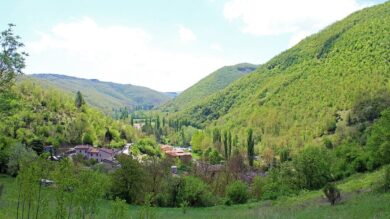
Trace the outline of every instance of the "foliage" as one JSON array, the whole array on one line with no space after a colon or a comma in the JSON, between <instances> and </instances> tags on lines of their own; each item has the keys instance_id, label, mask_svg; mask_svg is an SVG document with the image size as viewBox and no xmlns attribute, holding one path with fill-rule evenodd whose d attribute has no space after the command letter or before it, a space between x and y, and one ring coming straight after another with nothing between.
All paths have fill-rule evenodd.
<instances>
[{"instance_id":1,"label":"foliage","mask_svg":"<svg viewBox=\"0 0 390 219\"><path fill-rule=\"evenodd\" d=\"M383 184L383 187L384 191L389 192L390 192L390 166L387 166L385 169Z\"/></svg>"},{"instance_id":2,"label":"foliage","mask_svg":"<svg viewBox=\"0 0 390 219\"><path fill-rule=\"evenodd\" d=\"M20 42L20 37L14 34L13 29L15 25L13 24L9 24L7 29L1 32L0 37L0 43L1 47L0 56L0 92L3 92L8 89L12 85L16 75L22 74L22 71L25 66L25 58L27 55L27 53L17 51L25 45Z\"/></svg>"},{"instance_id":3,"label":"foliage","mask_svg":"<svg viewBox=\"0 0 390 219\"><path fill-rule=\"evenodd\" d=\"M268 172L264 182L262 198L266 200L270 199L272 200L276 199L281 196L289 196L297 194L299 190L299 183L296 170L292 162L285 162L272 169Z\"/></svg>"},{"instance_id":4,"label":"foliage","mask_svg":"<svg viewBox=\"0 0 390 219\"><path fill-rule=\"evenodd\" d=\"M240 204L248 202L247 201L249 196L248 191L248 186L243 182L238 180L234 182L227 187L227 195L229 199L232 203L236 204Z\"/></svg>"},{"instance_id":5,"label":"foliage","mask_svg":"<svg viewBox=\"0 0 390 219\"><path fill-rule=\"evenodd\" d=\"M298 183L301 188L310 189L318 189L322 187L327 183L331 176L329 158L327 151L314 147L308 147L299 153L295 159L293 160L295 169L298 175Z\"/></svg>"},{"instance_id":6,"label":"foliage","mask_svg":"<svg viewBox=\"0 0 390 219\"><path fill-rule=\"evenodd\" d=\"M21 167L22 163L28 163L36 159L37 155L34 151L29 148L26 148L23 144L17 143L11 148L10 156L9 154L9 160L7 165L8 173L11 175L16 176Z\"/></svg>"},{"instance_id":7,"label":"foliage","mask_svg":"<svg viewBox=\"0 0 390 219\"><path fill-rule=\"evenodd\" d=\"M112 206L110 216L109 218L112 219L124 219L125 217L125 213L128 207L125 200L123 200L117 197L113 203L112 202Z\"/></svg>"},{"instance_id":8,"label":"foliage","mask_svg":"<svg viewBox=\"0 0 390 219\"><path fill-rule=\"evenodd\" d=\"M99 146L123 146L128 139L134 139L137 134L136 130L122 122L113 120L103 115L102 113L87 106L83 106L82 110L78 110L71 97L65 95L55 90L44 89L31 82L25 81L12 88L9 95L2 96L8 101L12 102L10 108L0 112L2 119L0 123L1 142L3 149L11 148L14 142L20 142L32 148L39 153L41 153L44 145L52 145L56 147L63 145L76 145L84 142L93 144ZM111 141L106 144L105 133L107 127L113 135ZM121 139L120 130L126 133L125 139Z\"/></svg>"},{"instance_id":9,"label":"foliage","mask_svg":"<svg viewBox=\"0 0 390 219\"><path fill-rule=\"evenodd\" d=\"M152 195L150 194L146 194L145 201L139 213L138 218L145 219L152 219L156 218L156 213L154 209L152 207Z\"/></svg>"},{"instance_id":10,"label":"foliage","mask_svg":"<svg viewBox=\"0 0 390 219\"><path fill-rule=\"evenodd\" d=\"M386 164L390 164L390 110L385 110L382 115L378 120L372 127L371 131L368 136L367 145L371 151L370 156L373 162L373 167L375 167Z\"/></svg>"},{"instance_id":11,"label":"foliage","mask_svg":"<svg viewBox=\"0 0 390 219\"><path fill-rule=\"evenodd\" d=\"M146 154L150 156L161 156L161 153L155 140L151 138L142 138L135 144L131 147L136 147L142 154Z\"/></svg>"},{"instance_id":12,"label":"foliage","mask_svg":"<svg viewBox=\"0 0 390 219\"><path fill-rule=\"evenodd\" d=\"M254 130L250 129L248 130L247 143L247 155L250 168L251 167L253 167L254 157L255 156L254 151L254 146L253 131Z\"/></svg>"},{"instance_id":13,"label":"foliage","mask_svg":"<svg viewBox=\"0 0 390 219\"><path fill-rule=\"evenodd\" d=\"M144 108L149 109L164 103L171 99L163 93L148 88L132 85L125 85L108 82L103 82L95 79L89 80L62 75L50 74L35 74L26 79L32 79L41 85L47 88L55 88L66 92L70 94L76 94L79 90L83 95L88 104L101 110L108 114L113 114L119 117L135 110L144 109ZM127 118L126 116L122 118Z\"/></svg>"},{"instance_id":14,"label":"foliage","mask_svg":"<svg viewBox=\"0 0 390 219\"><path fill-rule=\"evenodd\" d=\"M77 108L81 108L85 103L85 101L80 91L77 91L75 101L75 105Z\"/></svg>"},{"instance_id":15,"label":"foliage","mask_svg":"<svg viewBox=\"0 0 390 219\"><path fill-rule=\"evenodd\" d=\"M327 136L332 137L334 131L345 118L339 118L338 113L351 110L362 96L373 98L380 91L389 92L388 86L390 67L387 62L388 58L387 51L390 45L387 35L389 24L388 10L390 3L386 3L357 12L313 35L303 40L297 45L275 57L259 67L252 73L242 77L225 88L190 107L171 114L172 118L187 120L198 127L211 129L216 127L221 130L228 129L238 134L240 139L245 139L247 127L251 127L256 135L261 136L261 143L255 135L255 145L266 147L285 147L287 143L294 150L308 144L315 144L317 140ZM375 108L372 113L362 113L369 119L376 117L380 111L381 107L362 107L368 112Z\"/></svg>"},{"instance_id":16,"label":"foliage","mask_svg":"<svg viewBox=\"0 0 390 219\"><path fill-rule=\"evenodd\" d=\"M264 178L263 180L260 176L256 176L253 180L251 187L252 187L252 194L255 199L259 201L261 199L264 187Z\"/></svg>"},{"instance_id":17,"label":"foliage","mask_svg":"<svg viewBox=\"0 0 390 219\"><path fill-rule=\"evenodd\" d=\"M328 183L323 189L323 191L328 200L331 204L331 205L335 205L336 203L340 201L341 197L340 194L340 190L334 185L330 183Z\"/></svg>"},{"instance_id":18,"label":"foliage","mask_svg":"<svg viewBox=\"0 0 390 219\"><path fill-rule=\"evenodd\" d=\"M130 156L122 155L117 158L117 159L122 166L114 172L111 177L112 186L111 188L113 196L126 200L127 203L140 203L144 197L146 190L146 173L142 166L135 160L133 160Z\"/></svg>"},{"instance_id":19,"label":"foliage","mask_svg":"<svg viewBox=\"0 0 390 219\"><path fill-rule=\"evenodd\" d=\"M213 148L209 148L203 152L202 157L203 160L209 162L211 164L219 164L223 159L222 155L215 149Z\"/></svg>"},{"instance_id":20,"label":"foliage","mask_svg":"<svg viewBox=\"0 0 390 219\"><path fill-rule=\"evenodd\" d=\"M183 181L179 187L178 196L179 203L188 202L188 205L191 206L199 207L204 206L210 206L212 203L212 195L209 190L208 186L200 179L192 176L188 176L184 177Z\"/></svg>"},{"instance_id":21,"label":"foliage","mask_svg":"<svg viewBox=\"0 0 390 219\"><path fill-rule=\"evenodd\" d=\"M184 109L194 105L200 102L204 99L214 94L223 89L236 80L245 75L255 70L257 66L252 64L244 63L235 65L222 67L201 80L189 88L184 91L178 96L171 101L164 105L160 107L163 111L174 111L180 109Z\"/></svg>"}]
</instances>

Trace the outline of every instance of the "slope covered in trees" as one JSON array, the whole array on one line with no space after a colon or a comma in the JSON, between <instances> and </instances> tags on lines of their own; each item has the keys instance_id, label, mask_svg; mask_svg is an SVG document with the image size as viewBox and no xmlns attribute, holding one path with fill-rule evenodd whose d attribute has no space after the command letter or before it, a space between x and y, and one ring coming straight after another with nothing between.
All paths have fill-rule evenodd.
<instances>
[{"instance_id":1,"label":"slope covered in trees","mask_svg":"<svg viewBox=\"0 0 390 219\"><path fill-rule=\"evenodd\" d=\"M188 108L190 106L194 105L202 100L223 89L236 80L245 75L255 70L257 66L252 64L244 63L235 65L222 67L201 80L189 88L184 91L178 96L174 99L163 106L163 110L171 111Z\"/></svg>"},{"instance_id":2,"label":"slope covered in trees","mask_svg":"<svg viewBox=\"0 0 390 219\"><path fill-rule=\"evenodd\" d=\"M145 87L130 85L119 84L108 82L103 82L95 79L91 80L61 75L51 74L35 74L30 76L36 79L44 86L48 86L74 93L81 91L84 95L85 99L87 103L104 111L110 113L113 108L121 108L125 107L132 108L148 109L166 102L171 98L168 95Z\"/></svg>"},{"instance_id":3,"label":"slope covered in trees","mask_svg":"<svg viewBox=\"0 0 390 219\"><path fill-rule=\"evenodd\" d=\"M380 110L389 106L386 101L390 86L389 82L390 72L390 2L359 11L313 35L303 40L297 45L275 57L260 67L253 73L239 79L217 94L210 97L189 109L178 112L173 116L190 122L197 127L215 127L231 130L240 136L241 142L245 141L246 131L250 126L253 130L257 148L300 147L304 145L320 143L327 137L334 141L340 141L346 136L346 132L355 130L360 128L352 126L353 120L359 120L359 116L367 117L366 121L372 121L380 115ZM368 113L372 113L373 118L368 119ZM375 107L383 103L381 107Z\"/></svg>"},{"instance_id":4,"label":"slope covered in trees","mask_svg":"<svg viewBox=\"0 0 390 219\"><path fill-rule=\"evenodd\" d=\"M135 132L131 126L121 122L115 121L104 115L99 111L88 107L82 99L81 93L75 98L63 94L62 92L51 89L44 89L30 81L26 81L14 87L11 91L0 94L0 113L1 117L0 126L0 154L6 156L12 149L16 143L22 143L36 150L38 153L42 151L44 145L53 145L57 147L64 145L88 144L102 146L121 146L129 141L134 140ZM111 139L106 139L107 133L110 133Z\"/></svg>"}]
</instances>

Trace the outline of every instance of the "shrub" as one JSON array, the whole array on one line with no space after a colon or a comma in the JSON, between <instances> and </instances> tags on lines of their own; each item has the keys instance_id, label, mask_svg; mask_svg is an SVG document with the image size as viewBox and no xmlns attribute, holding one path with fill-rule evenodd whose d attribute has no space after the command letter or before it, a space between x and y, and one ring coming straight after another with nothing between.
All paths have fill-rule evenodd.
<instances>
[{"instance_id":1,"label":"shrub","mask_svg":"<svg viewBox=\"0 0 390 219\"><path fill-rule=\"evenodd\" d=\"M237 204L246 203L248 199L248 188L246 184L244 182L240 181L236 181L227 187L227 195L229 199L232 203Z\"/></svg>"},{"instance_id":2,"label":"shrub","mask_svg":"<svg viewBox=\"0 0 390 219\"><path fill-rule=\"evenodd\" d=\"M384 181L384 191L389 192L390 192L390 166L388 166L385 168Z\"/></svg>"},{"instance_id":3,"label":"shrub","mask_svg":"<svg viewBox=\"0 0 390 219\"><path fill-rule=\"evenodd\" d=\"M301 188L312 189L318 189L322 187L327 183L330 178L330 158L326 150L313 147L305 148L301 153L300 152L294 161L294 166L297 172L299 181L299 185Z\"/></svg>"},{"instance_id":4,"label":"shrub","mask_svg":"<svg viewBox=\"0 0 390 219\"><path fill-rule=\"evenodd\" d=\"M264 184L263 180L260 176L256 176L253 181L252 186L252 193L254 198L259 201L262 195L263 191Z\"/></svg>"},{"instance_id":5,"label":"shrub","mask_svg":"<svg viewBox=\"0 0 390 219\"><path fill-rule=\"evenodd\" d=\"M121 199L117 197L116 197L115 201L112 204L110 215L109 219L118 219L125 218L125 213L127 206L126 201Z\"/></svg>"},{"instance_id":6,"label":"shrub","mask_svg":"<svg viewBox=\"0 0 390 219\"><path fill-rule=\"evenodd\" d=\"M338 188L332 184L328 183L323 189L323 191L328 200L331 204L332 205L334 205L341 200L341 197L340 192Z\"/></svg>"},{"instance_id":7,"label":"shrub","mask_svg":"<svg viewBox=\"0 0 390 219\"><path fill-rule=\"evenodd\" d=\"M188 201L184 201L180 204L181 210L182 208L182 213L185 214L186 214L187 210L189 204Z\"/></svg>"},{"instance_id":8,"label":"shrub","mask_svg":"<svg viewBox=\"0 0 390 219\"><path fill-rule=\"evenodd\" d=\"M373 168L377 167L381 165L390 164L390 134L389 136L390 130L390 110L385 110L382 115L375 123L372 127L367 140L367 145L370 151L371 158L373 161Z\"/></svg>"},{"instance_id":9,"label":"shrub","mask_svg":"<svg viewBox=\"0 0 390 219\"><path fill-rule=\"evenodd\" d=\"M299 190L299 184L298 175L294 167L292 162L284 162L277 167L271 169L268 173L264 183L263 190L262 199L269 199L273 200L280 196L287 196L297 194Z\"/></svg>"},{"instance_id":10,"label":"shrub","mask_svg":"<svg viewBox=\"0 0 390 219\"><path fill-rule=\"evenodd\" d=\"M208 187L201 179L191 176L186 176L188 177L184 177L184 179L179 187L178 196L178 200L180 204L188 201L188 205L191 206L203 207L212 205L212 195L208 188Z\"/></svg>"}]
</instances>

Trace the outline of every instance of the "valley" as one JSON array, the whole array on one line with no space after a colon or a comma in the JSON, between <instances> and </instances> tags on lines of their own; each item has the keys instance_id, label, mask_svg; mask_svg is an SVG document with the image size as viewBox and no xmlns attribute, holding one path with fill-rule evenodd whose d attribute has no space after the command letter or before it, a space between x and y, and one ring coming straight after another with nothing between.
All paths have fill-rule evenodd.
<instances>
[{"instance_id":1,"label":"valley","mask_svg":"<svg viewBox=\"0 0 390 219\"><path fill-rule=\"evenodd\" d=\"M149 218L390 218L390 67L390 1L359 10L309 36L262 64L240 63L219 68L183 91L161 92L146 87L54 74L23 74L29 56L21 51L30 48L22 43L23 39L14 33L16 26L11 24L0 35L1 48L0 54L0 218ZM187 40L178 42L184 48L191 42L197 42L197 37L180 27ZM142 31L135 34L140 37Z\"/></svg>"}]
</instances>

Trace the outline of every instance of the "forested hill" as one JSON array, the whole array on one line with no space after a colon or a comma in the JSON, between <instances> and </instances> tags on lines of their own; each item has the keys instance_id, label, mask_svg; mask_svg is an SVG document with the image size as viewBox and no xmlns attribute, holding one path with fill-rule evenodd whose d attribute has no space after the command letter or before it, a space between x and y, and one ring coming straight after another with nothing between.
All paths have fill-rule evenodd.
<instances>
[{"instance_id":1,"label":"forested hill","mask_svg":"<svg viewBox=\"0 0 390 219\"><path fill-rule=\"evenodd\" d=\"M243 63L235 65L222 67L201 80L189 88L184 91L178 96L174 99L166 104L162 106L162 110L171 111L179 109L184 109L189 107L198 103L205 98L223 89L234 81L243 76L255 70L257 66L252 64L246 63Z\"/></svg>"},{"instance_id":2,"label":"forested hill","mask_svg":"<svg viewBox=\"0 0 390 219\"><path fill-rule=\"evenodd\" d=\"M299 44L275 57L260 67L256 71L241 78L236 81L222 91L185 111L178 112L175 116L202 127L218 126L222 129L229 129L244 137L248 127L252 127L256 136L256 142L261 146L301 146L320 139L328 135L333 138L335 130L337 135L343 135L340 122L352 119L358 112L350 110L359 108L366 109L362 113L371 113L370 109L374 109L373 115L378 116L376 105L382 104L380 97L387 96L390 88L390 1L382 4L356 12L346 18L303 40Z\"/></svg>"},{"instance_id":3,"label":"forested hill","mask_svg":"<svg viewBox=\"0 0 390 219\"><path fill-rule=\"evenodd\" d=\"M80 91L89 105L93 106L100 109L105 112L110 113L113 108L130 107L140 107L149 108L153 106L157 106L168 101L171 99L168 95L145 87L126 84L119 84L108 82L104 82L94 79L90 80L62 75L52 74L34 74L29 76L36 79L44 86L48 86L74 93Z\"/></svg>"}]
</instances>

